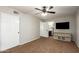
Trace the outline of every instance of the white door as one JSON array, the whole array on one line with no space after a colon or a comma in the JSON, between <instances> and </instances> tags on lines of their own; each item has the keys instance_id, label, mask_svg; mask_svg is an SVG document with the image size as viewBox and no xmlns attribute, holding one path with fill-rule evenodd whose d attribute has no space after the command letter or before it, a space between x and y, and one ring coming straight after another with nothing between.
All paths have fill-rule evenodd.
<instances>
[{"instance_id":1,"label":"white door","mask_svg":"<svg viewBox=\"0 0 79 59\"><path fill-rule=\"evenodd\" d=\"M48 37L48 23L46 22L41 22L40 25L40 36L47 37Z\"/></svg>"},{"instance_id":2,"label":"white door","mask_svg":"<svg viewBox=\"0 0 79 59\"><path fill-rule=\"evenodd\" d=\"M12 15L3 13L1 15L1 50L5 50L16 46L19 45L19 32L18 34L19 30L19 16Z\"/></svg>"}]
</instances>

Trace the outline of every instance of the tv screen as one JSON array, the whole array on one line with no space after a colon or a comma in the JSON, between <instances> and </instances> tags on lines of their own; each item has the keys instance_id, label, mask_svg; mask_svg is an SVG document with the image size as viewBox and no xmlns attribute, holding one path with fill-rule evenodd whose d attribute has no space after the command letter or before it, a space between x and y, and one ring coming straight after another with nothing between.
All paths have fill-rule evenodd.
<instances>
[{"instance_id":1,"label":"tv screen","mask_svg":"<svg viewBox=\"0 0 79 59\"><path fill-rule=\"evenodd\" d=\"M69 22L59 22L61 23L56 23L56 29L69 29Z\"/></svg>"}]
</instances>

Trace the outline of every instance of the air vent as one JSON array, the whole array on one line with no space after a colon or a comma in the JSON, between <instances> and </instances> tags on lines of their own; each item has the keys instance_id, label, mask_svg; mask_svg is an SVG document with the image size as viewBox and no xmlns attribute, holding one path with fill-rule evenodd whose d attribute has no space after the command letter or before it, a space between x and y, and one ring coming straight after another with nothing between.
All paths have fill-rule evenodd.
<instances>
[{"instance_id":1,"label":"air vent","mask_svg":"<svg viewBox=\"0 0 79 59\"><path fill-rule=\"evenodd\" d=\"M19 12L15 11L12 12L15 14L19 14Z\"/></svg>"}]
</instances>

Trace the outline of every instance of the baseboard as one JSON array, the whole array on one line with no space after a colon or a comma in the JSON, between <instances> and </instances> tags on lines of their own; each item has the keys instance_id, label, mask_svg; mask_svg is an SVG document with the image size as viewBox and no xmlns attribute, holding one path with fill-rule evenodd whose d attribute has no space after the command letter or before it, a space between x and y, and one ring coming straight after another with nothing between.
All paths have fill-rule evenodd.
<instances>
[{"instance_id":1,"label":"baseboard","mask_svg":"<svg viewBox=\"0 0 79 59\"><path fill-rule=\"evenodd\" d=\"M23 45L32 41L39 39L41 37L35 37L37 38L33 38L33 39L26 42L21 43L18 45Z\"/></svg>"},{"instance_id":2,"label":"baseboard","mask_svg":"<svg viewBox=\"0 0 79 59\"><path fill-rule=\"evenodd\" d=\"M23 45L32 41L39 39L40 37L33 38L33 39L26 42L23 42L23 43L19 43L19 45L17 45L18 47L19 45ZM7 48L6 50L0 50L0 52L4 52L4 51L8 50ZM16 47L15 45L14 47ZM13 48L12 46L11 48ZM11 49L9 48L9 49Z\"/></svg>"},{"instance_id":3,"label":"baseboard","mask_svg":"<svg viewBox=\"0 0 79 59\"><path fill-rule=\"evenodd\" d=\"M79 46L77 42L75 41L74 41L77 47L79 48Z\"/></svg>"},{"instance_id":4,"label":"baseboard","mask_svg":"<svg viewBox=\"0 0 79 59\"><path fill-rule=\"evenodd\" d=\"M76 42L76 45L79 49L79 46Z\"/></svg>"}]
</instances>

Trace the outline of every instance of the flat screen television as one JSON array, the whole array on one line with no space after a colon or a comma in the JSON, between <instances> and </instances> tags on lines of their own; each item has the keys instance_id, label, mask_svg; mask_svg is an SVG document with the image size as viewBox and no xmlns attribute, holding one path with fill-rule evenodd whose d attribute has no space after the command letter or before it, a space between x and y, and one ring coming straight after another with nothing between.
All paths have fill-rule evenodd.
<instances>
[{"instance_id":1,"label":"flat screen television","mask_svg":"<svg viewBox=\"0 0 79 59\"><path fill-rule=\"evenodd\" d=\"M69 29L69 22L59 22L61 23L56 23L56 29Z\"/></svg>"}]
</instances>

